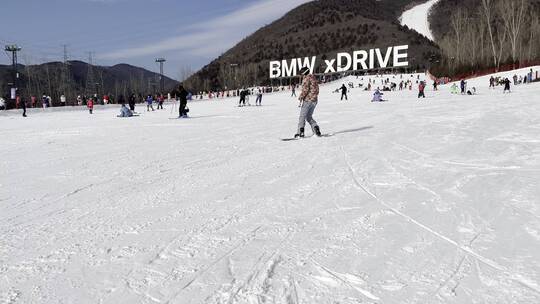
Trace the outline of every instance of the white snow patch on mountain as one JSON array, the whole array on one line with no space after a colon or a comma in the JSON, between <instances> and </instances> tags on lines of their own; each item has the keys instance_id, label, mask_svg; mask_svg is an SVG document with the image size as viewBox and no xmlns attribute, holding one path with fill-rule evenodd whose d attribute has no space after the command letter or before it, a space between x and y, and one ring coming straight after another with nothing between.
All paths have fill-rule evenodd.
<instances>
[{"instance_id":1,"label":"white snow patch on mountain","mask_svg":"<svg viewBox=\"0 0 540 304\"><path fill-rule=\"evenodd\" d=\"M415 30L429 39L433 41L434 39L433 35L431 31L429 22L428 17L431 9L439 0L430 0L425 3L418 5L404 12L400 18L401 24L407 26L411 29Z\"/></svg>"}]
</instances>

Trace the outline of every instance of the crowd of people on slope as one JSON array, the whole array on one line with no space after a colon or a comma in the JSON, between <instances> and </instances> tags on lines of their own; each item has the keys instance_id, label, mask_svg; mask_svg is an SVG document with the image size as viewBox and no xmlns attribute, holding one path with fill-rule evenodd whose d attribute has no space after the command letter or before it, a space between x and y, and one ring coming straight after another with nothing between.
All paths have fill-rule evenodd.
<instances>
[{"instance_id":1,"label":"crowd of people on slope","mask_svg":"<svg viewBox=\"0 0 540 304\"><path fill-rule=\"evenodd\" d=\"M265 86L254 88L246 88L234 90L211 92L199 92L198 95L193 95L182 87L172 92L175 99L180 101L179 112L180 119L188 116L187 100L200 99L205 95L211 98L239 97L238 107L250 106L250 96L256 95L255 106L262 106L263 93L267 93L291 90L291 97L296 97L297 84L292 84L288 86L271 87ZM369 77L355 76L359 81L357 87L367 92L375 88L371 102L378 102L387 101L383 99L384 92L393 91L412 90L415 82L418 88L418 98L426 98L425 91L427 85L426 81L420 79L420 75L412 75L408 76L401 74L397 75L379 74L374 77ZM121 95L116 98L108 93L99 99L96 93L92 96L78 95L74 104L79 105L86 105L91 115L95 105L120 104L121 108L119 117L131 117L137 114L135 110L135 104L145 103L147 112L163 109L165 98L164 94L147 94L145 98L140 94L132 93L127 100ZM475 87L468 88L467 80L463 79L459 82L451 85L450 92L454 94L473 95L477 93ZM503 93L511 92L511 79L493 76L489 79L490 89L500 85L504 87ZM52 106L52 98L44 93L40 99L35 96L30 96L30 107L40 107L47 108ZM538 77L533 75L533 70L532 69L525 75L519 76L515 74L512 81L514 85L524 84L537 81ZM348 93L357 86L352 81L333 91L341 94L341 101L349 99ZM26 117L26 108L29 104L22 96L16 95L16 107L24 110L22 115ZM433 80L433 90L437 91L440 84L438 80ZM5 100L0 97L0 110L7 107ZM66 105L66 97L62 94L60 98L61 105ZM172 99L170 92L167 99ZM301 102L298 107L303 107ZM378 85L381 84L382 90Z\"/></svg>"}]
</instances>

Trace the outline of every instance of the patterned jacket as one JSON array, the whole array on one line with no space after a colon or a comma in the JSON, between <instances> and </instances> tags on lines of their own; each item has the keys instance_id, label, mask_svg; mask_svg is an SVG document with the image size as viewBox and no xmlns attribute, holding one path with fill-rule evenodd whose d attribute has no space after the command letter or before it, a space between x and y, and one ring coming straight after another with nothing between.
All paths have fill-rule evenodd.
<instances>
[{"instance_id":1,"label":"patterned jacket","mask_svg":"<svg viewBox=\"0 0 540 304\"><path fill-rule=\"evenodd\" d=\"M316 102L318 101L319 89L319 85L317 80L314 75L310 74L305 77L302 84L302 92L299 99L304 101L307 102Z\"/></svg>"}]
</instances>

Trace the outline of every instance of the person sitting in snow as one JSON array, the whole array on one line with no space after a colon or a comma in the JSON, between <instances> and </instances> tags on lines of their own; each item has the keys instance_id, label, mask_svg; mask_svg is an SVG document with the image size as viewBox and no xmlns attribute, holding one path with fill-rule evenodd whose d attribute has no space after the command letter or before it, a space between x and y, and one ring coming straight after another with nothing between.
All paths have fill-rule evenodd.
<instances>
[{"instance_id":1,"label":"person sitting in snow","mask_svg":"<svg viewBox=\"0 0 540 304\"><path fill-rule=\"evenodd\" d=\"M133 116L133 112L123 103L120 110L120 115L117 116L119 117L131 117Z\"/></svg>"},{"instance_id":2,"label":"person sitting in snow","mask_svg":"<svg viewBox=\"0 0 540 304\"><path fill-rule=\"evenodd\" d=\"M373 102L383 102L384 100L382 99L383 93L382 94L378 88L377 88L373 95L372 103Z\"/></svg>"},{"instance_id":3,"label":"person sitting in snow","mask_svg":"<svg viewBox=\"0 0 540 304\"><path fill-rule=\"evenodd\" d=\"M458 94L458 87L456 83L453 83L450 89L452 95L453 94Z\"/></svg>"}]
</instances>

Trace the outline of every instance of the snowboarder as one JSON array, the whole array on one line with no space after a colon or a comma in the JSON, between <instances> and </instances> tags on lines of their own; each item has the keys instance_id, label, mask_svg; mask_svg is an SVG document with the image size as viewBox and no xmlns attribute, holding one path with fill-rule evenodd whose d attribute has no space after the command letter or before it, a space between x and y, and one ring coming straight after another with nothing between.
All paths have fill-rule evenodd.
<instances>
[{"instance_id":1,"label":"snowboarder","mask_svg":"<svg viewBox=\"0 0 540 304\"><path fill-rule=\"evenodd\" d=\"M188 117L186 108L187 104L187 99L188 93L183 86L184 85L179 85L178 93L177 94L177 99L178 97L180 102L179 113L179 118L186 118Z\"/></svg>"},{"instance_id":2,"label":"snowboarder","mask_svg":"<svg viewBox=\"0 0 540 304\"><path fill-rule=\"evenodd\" d=\"M342 96L341 94L341 101L342 101L344 97L346 101L347 99L348 101L347 92L347 88L344 83L340 89L341 91Z\"/></svg>"},{"instance_id":3,"label":"snowboarder","mask_svg":"<svg viewBox=\"0 0 540 304\"><path fill-rule=\"evenodd\" d=\"M461 94L465 94L466 92L466 82L463 78L460 83L461 89Z\"/></svg>"},{"instance_id":4,"label":"snowboarder","mask_svg":"<svg viewBox=\"0 0 540 304\"><path fill-rule=\"evenodd\" d=\"M306 121L311 125L313 133L320 137L321 133L320 129L317 123L312 116L317 105L318 101L319 89L319 85L317 80L313 74L310 74L309 68L305 67L301 69L299 74L303 76L302 87L302 92L299 97L299 101L302 103L299 120L298 128L297 132L294 137L297 138L304 138L305 125Z\"/></svg>"},{"instance_id":5,"label":"snowboarder","mask_svg":"<svg viewBox=\"0 0 540 304\"><path fill-rule=\"evenodd\" d=\"M151 108L153 112L154 111L153 104L153 97L152 95L148 95L146 99L147 105L147 112L150 111Z\"/></svg>"},{"instance_id":6,"label":"snowboarder","mask_svg":"<svg viewBox=\"0 0 540 304\"><path fill-rule=\"evenodd\" d=\"M93 98L89 98L91 99L88 99L87 106L88 109L90 114L93 114L94 103Z\"/></svg>"},{"instance_id":7,"label":"snowboarder","mask_svg":"<svg viewBox=\"0 0 540 304\"><path fill-rule=\"evenodd\" d=\"M418 98L425 98L425 84L422 80L419 84L419 89Z\"/></svg>"}]
</instances>

